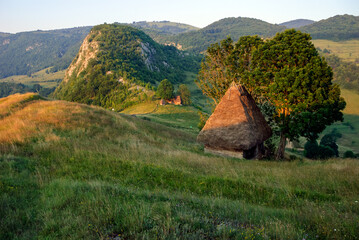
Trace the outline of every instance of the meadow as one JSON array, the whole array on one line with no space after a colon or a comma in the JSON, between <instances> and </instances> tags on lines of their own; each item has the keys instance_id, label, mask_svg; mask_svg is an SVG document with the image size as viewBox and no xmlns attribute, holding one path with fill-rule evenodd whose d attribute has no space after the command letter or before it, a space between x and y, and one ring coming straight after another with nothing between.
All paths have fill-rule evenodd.
<instances>
[{"instance_id":1,"label":"meadow","mask_svg":"<svg viewBox=\"0 0 359 240\"><path fill-rule=\"evenodd\" d=\"M49 101L33 94L24 94L0 99L0 223L0 239L209 239L357 239L359 215L359 161L354 159L333 159L325 161L312 161L301 159L289 162L253 161L219 157L203 153L203 147L195 142L196 133L191 131L135 116L108 111L101 108L62 101ZM160 112L174 111L174 109L161 108Z\"/></svg>"},{"instance_id":2,"label":"meadow","mask_svg":"<svg viewBox=\"0 0 359 240\"><path fill-rule=\"evenodd\" d=\"M322 39L318 39L316 40L312 40L313 44L317 47L318 47L322 50L326 49L330 51L345 61L356 62L359 57L359 47L358 49L359 44L359 40L336 41L334 41Z\"/></svg>"},{"instance_id":3,"label":"meadow","mask_svg":"<svg viewBox=\"0 0 359 240\"><path fill-rule=\"evenodd\" d=\"M12 76L5 78L0 79L0 82L6 82L21 83L29 86L33 86L34 84L38 84L42 86L43 87L50 88L57 87L64 77L65 75L65 70L60 71L56 72L53 73L49 72L49 68L47 68L32 74L31 76L25 75L18 75Z\"/></svg>"}]
</instances>

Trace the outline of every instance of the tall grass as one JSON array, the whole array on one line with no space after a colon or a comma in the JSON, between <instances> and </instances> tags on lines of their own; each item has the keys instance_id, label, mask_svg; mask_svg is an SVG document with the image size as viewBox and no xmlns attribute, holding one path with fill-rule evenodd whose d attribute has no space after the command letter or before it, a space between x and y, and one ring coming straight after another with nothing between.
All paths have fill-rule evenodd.
<instances>
[{"instance_id":1,"label":"tall grass","mask_svg":"<svg viewBox=\"0 0 359 240\"><path fill-rule=\"evenodd\" d=\"M6 128L0 130L0 137L11 128L14 133L27 131L22 140L9 136L0 140L0 214L2 218L0 225L0 239L115 239L155 239L303 239L357 239L359 212L359 160L302 161L286 162L252 161L223 158L204 154L203 147L195 142L195 134L136 117L106 111L100 108L60 101L31 100L25 104L19 103L10 114L0 120L0 126L6 123ZM29 131L16 125L16 119L30 128L35 130Z\"/></svg>"}]
</instances>

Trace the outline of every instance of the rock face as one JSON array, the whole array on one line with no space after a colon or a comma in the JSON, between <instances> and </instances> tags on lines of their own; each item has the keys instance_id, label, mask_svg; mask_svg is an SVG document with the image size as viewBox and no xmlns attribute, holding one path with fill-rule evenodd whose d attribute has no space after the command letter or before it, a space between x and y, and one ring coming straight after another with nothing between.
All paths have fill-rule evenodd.
<instances>
[{"instance_id":1,"label":"rock face","mask_svg":"<svg viewBox=\"0 0 359 240\"><path fill-rule=\"evenodd\" d=\"M72 75L75 71L76 69L76 77L78 77L81 72L87 68L88 64L91 59L96 59L96 56L99 50L99 45L97 41L89 41L90 37L90 35L88 35L84 40L81 46L78 54L68 68L65 75L64 82L67 82Z\"/></svg>"},{"instance_id":2,"label":"rock face","mask_svg":"<svg viewBox=\"0 0 359 240\"><path fill-rule=\"evenodd\" d=\"M252 158L260 155L263 142L271 136L271 130L252 97L243 86L238 86L233 83L227 91L206 123L204 127L197 137L197 141L204 144L207 151L214 153L218 152L218 154L223 155L240 156L242 152L244 158ZM233 154L228 154L228 152L233 152Z\"/></svg>"}]
</instances>

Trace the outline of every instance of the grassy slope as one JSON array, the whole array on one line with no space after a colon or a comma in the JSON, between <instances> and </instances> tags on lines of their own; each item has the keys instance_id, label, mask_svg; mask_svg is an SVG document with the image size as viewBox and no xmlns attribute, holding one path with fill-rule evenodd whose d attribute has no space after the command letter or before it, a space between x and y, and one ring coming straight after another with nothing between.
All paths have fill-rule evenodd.
<instances>
[{"instance_id":1,"label":"grassy slope","mask_svg":"<svg viewBox=\"0 0 359 240\"><path fill-rule=\"evenodd\" d=\"M50 88L55 87L57 87L65 75L65 70L47 74L45 71L49 69L44 69L40 71L33 74L30 77L26 75L11 76L9 77L0 79L0 82L9 82L20 83L31 86L35 84L39 84L44 87Z\"/></svg>"},{"instance_id":2,"label":"grassy slope","mask_svg":"<svg viewBox=\"0 0 359 240\"><path fill-rule=\"evenodd\" d=\"M49 239L88 239L113 238L119 235L125 239L143 238L148 239L159 238L202 239L206 238L287 239L312 239L317 238L354 239L358 231L359 209L358 197L359 165L358 160L347 160L280 162L250 161L222 158L204 154L201 146L195 143L195 134L165 126L135 117L111 112L95 107L62 101L43 101L31 93L0 99L0 182L0 239L28 239L32 238Z\"/></svg>"},{"instance_id":3,"label":"grassy slope","mask_svg":"<svg viewBox=\"0 0 359 240\"><path fill-rule=\"evenodd\" d=\"M331 131L335 128L341 133L342 133L343 137L338 140L339 149L341 153L342 153L348 150L354 151L355 153L359 153L359 95L357 92L345 89L342 89L341 92L342 95L346 101L347 105L343 112L344 112L344 121L335 123L326 129L323 134L329 133Z\"/></svg>"},{"instance_id":4,"label":"grassy slope","mask_svg":"<svg viewBox=\"0 0 359 240\"><path fill-rule=\"evenodd\" d=\"M319 40L312 40L315 46L321 48L322 50L326 49L330 50L333 54L337 55L345 61L350 61L354 62L357 59L359 59L359 40L355 40L339 41L340 42L335 41L318 39Z\"/></svg>"}]
</instances>

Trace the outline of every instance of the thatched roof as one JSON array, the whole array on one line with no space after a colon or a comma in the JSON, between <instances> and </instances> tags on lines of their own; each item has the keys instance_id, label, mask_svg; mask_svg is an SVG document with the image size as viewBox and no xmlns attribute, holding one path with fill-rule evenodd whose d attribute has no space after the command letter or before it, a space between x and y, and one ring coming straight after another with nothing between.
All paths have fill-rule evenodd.
<instances>
[{"instance_id":1,"label":"thatched roof","mask_svg":"<svg viewBox=\"0 0 359 240\"><path fill-rule=\"evenodd\" d=\"M241 151L248 150L263 142L271 136L271 130L252 97L243 86L237 86L234 82L223 97L206 123L204 127L197 137L197 141L202 143L207 147L215 149L222 149L234 151Z\"/></svg>"}]
</instances>

